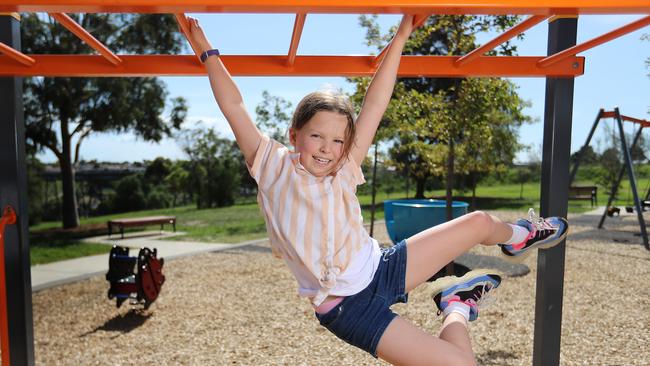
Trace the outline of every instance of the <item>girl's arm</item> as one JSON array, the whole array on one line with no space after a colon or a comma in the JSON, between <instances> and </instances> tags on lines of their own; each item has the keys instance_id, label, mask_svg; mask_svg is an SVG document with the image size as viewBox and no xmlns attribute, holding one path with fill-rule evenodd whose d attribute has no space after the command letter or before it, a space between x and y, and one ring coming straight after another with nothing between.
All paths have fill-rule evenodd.
<instances>
[{"instance_id":1,"label":"girl's arm","mask_svg":"<svg viewBox=\"0 0 650 366\"><path fill-rule=\"evenodd\" d=\"M218 57L213 56L206 59L205 64L208 74L212 90L219 107L226 118L234 134L240 149L247 163L252 166L256 152L260 142L262 135L249 115L244 104L242 96L234 81ZM199 49L196 51L203 52L212 49L211 45L200 26L197 19L188 17L190 25L190 36Z\"/></svg>"},{"instance_id":2,"label":"girl's arm","mask_svg":"<svg viewBox=\"0 0 650 366\"><path fill-rule=\"evenodd\" d=\"M396 80L396 76L399 65L401 54L406 41L411 33L413 28L413 15L404 15L400 25L392 41L386 54L374 76L367 90L362 107L357 118L356 133L356 143L352 145L351 153L352 157L356 163L360 165L367 154L369 148L373 141L376 131L390 100Z\"/></svg>"}]
</instances>

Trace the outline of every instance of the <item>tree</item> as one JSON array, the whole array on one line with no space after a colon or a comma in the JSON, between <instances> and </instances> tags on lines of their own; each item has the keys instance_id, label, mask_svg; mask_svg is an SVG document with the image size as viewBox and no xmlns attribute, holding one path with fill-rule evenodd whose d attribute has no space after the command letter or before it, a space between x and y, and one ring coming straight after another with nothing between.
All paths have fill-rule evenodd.
<instances>
[{"instance_id":1,"label":"tree","mask_svg":"<svg viewBox=\"0 0 650 366\"><path fill-rule=\"evenodd\" d=\"M24 79L25 101L25 116L27 143L35 150L49 149L57 158L61 169L63 202L63 228L77 227L79 223L75 193L75 166L79 160L82 142L93 132L123 132L130 131L147 141L159 141L183 122L187 109L183 98L172 99L167 119L162 118L167 96L165 84L155 78L50 78L34 77ZM177 26L172 15L137 14L70 14L72 18L114 52L143 54L178 53L182 47L183 38L176 30ZM25 14L20 22L24 34L22 47L25 53L60 53L85 54L94 52L90 47L51 18L40 14Z\"/></svg>"},{"instance_id":2,"label":"tree","mask_svg":"<svg viewBox=\"0 0 650 366\"><path fill-rule=\"evenodd\" d=\"M208 208L232 205L240 180L240 173L238 169L240 162L244 160L242 155L235 142L221 137L217 131L212 128L200 128L186 131L179 135L184 152L190 157L190 172L189 183L196 199L197 209Z\"/></svg>"},{"instance_id":3,"label":"tree","mask_svg":"<svg viewBox=\"0 0 650 366\"><path fill-rule=\"evenodd\" d=\"M618 192L620 185L616 186L619 173L623 166L621 161L618 147L608 147L601 155L600 161L603 169L601 174L598 179L599 184L612 190ZM616 199L617 193L613 199Z\"/></svg>"},{"instance_id":4,"label":"tree","mask_svg":"<svg viewBox=\"0 0 650 366\"><path fill-rule=\"evenodd\" d=\"M571 164L575 164L575 163L579 157L581 163L586 165L590 164L594 164L600 161L600 157L599 156L590 145L582 146L581 150L577 151L571 155L570 162L571 160Z\"/></svg>"},{"instance_id":5,"label":"tree","mask_svg":"<svg viewBox=\"0 0 650 366\"><path fill-rule=\"evenodd\" d=\"M281 97L271 95L268 91L264 90L262 94L263 100L255 109L256 115L256 120L258 128L270 137L286 145L288 144L287 134L289 121L291 120L292 110L291 112L292 103Z\"/></svg>"},{"instance_id":6,"label":"tree","mask_svg":"<svg viewBox=\"0 0 650 366\"><path fill-rule=\"evenodd\" d=\"M416 198L423 198L427 180L433 176L447 176L447 197L451 200L452 179L457 171L466 174L493 170L512 159L519 146L516 142L517 127L530 119L521 113L526 103L517 96L515 86L511 82L497 78L451 79L412 78L400 79L386 114L386 135L391 136L394 143L390 151L396 166L414 179L416 183ZM476 33L490 29L501 30L514 24L518 17L504 16L431 16L411 37L405 47L404 54L447 55L463 55L477 47ZM381 47L391 38L391 34L382 37L373 18L362 16L361 23L367 30L367 43ZM512 55L516 48L507 42L490 54Z\"/></svg>"}]
</instances>

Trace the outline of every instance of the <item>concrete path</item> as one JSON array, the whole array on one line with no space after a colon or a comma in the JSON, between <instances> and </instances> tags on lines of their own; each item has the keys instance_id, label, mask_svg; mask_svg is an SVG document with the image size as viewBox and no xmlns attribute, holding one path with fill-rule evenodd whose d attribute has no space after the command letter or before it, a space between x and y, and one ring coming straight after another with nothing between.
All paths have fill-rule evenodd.
<instances>
[{"instance_id":1,"label":"concrete path","mask_svg":"<svg viewBox=\"0 0 650 366\"><path fill-rule=\"evenodd\" d=\"M175 233L159 232L139 232L127 235L124 239L120 239L119 235L113 235L110 240L107 236L102 236L84 239L83 241L101 244L126 246L130 248L130 255L137 256L140 247L157 248L157 256L166 260L192 255L228 249L267 241L267 239L262 239L235 244L221 244L181 241L159 240L184 234L180 232ZM108 269L108 254L96 255L39 265L31 266L32 291L34 292L51 287L73 282L107 273Z\"/></svg>"}]
</instances>

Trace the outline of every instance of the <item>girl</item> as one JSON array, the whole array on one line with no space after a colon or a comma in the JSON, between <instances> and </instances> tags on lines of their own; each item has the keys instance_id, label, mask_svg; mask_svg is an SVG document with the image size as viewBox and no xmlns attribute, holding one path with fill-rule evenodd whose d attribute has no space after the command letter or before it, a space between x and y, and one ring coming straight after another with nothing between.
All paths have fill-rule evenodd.
<instances>
[{"instance_id":1,"label":"girl","mask_svg":"<svg viewBox=\"0 0 650 366\"><path fill-rule=\"evenodd\" d=\"M484 212L474 212L422 232L382 252L376 240L370 238L363 226L359 202L355 196L356 186L365 182L360 167L391 97L403 47L412 30L413 16L405 15L385 56L373 78L356 121L351 103L344 96L320 92L309 94L299 103L291 121L289 136L293 151L263 135L247 113L241 94L196 20L190 17L190 37L201 53L217 103L231 126L251 174L258 184L258 202L264 215L273 254L284 260L298 282L299 294L309 299L321 324L341 339L391 363L440 365L475 364L466 323L477 318L479 305L485 294L499 285L501 279L496 273L488 271L472 271L460 278L450 277L437 281L433 299L445 318L438 337L426 333L391 311L392 304L407 301L407 294L455 258L478 244L489 245L500 244L503 255L511 259L521 259L535 248L555 246L565 237L568 225L563 218L536 219L531 211L529 220L521 220L514 225L506 224Z\"/></svg>"}]
</instances>

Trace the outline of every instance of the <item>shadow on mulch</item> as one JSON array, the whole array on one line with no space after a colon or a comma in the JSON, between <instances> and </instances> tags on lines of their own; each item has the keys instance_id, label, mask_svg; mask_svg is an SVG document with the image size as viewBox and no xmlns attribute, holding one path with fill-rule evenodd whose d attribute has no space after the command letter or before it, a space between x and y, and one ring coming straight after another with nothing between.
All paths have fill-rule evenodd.
<instances>
[{"instance_id":1,"label":"shadow on mulch","mask_svg":"<svg viewBox=\"0 0 650 366\"><path fill-rule=\"evenodd\" d=\"M514 360L518 359L517 355L511 352L500 350L491 350L484 353L478 354L476 356L478 363L482 365L500 365L504 364L506 360Z\"/></svg>"},{"instance_id":2,"label":"shadow on mulch","mask_svg":"<svg viewBox=\"0 0 650 366\"><path fill-rule=\"evenodd\" d=\"M84 337L88 335L96 333L97 331L116 332L124 334L129 332L141 326L151 317L151 313L146 313L140 310L133 309L123 315L119 314L108 320L102 325L88 332L82 334L78 337Z\"/></svg>"}]
</instances>

